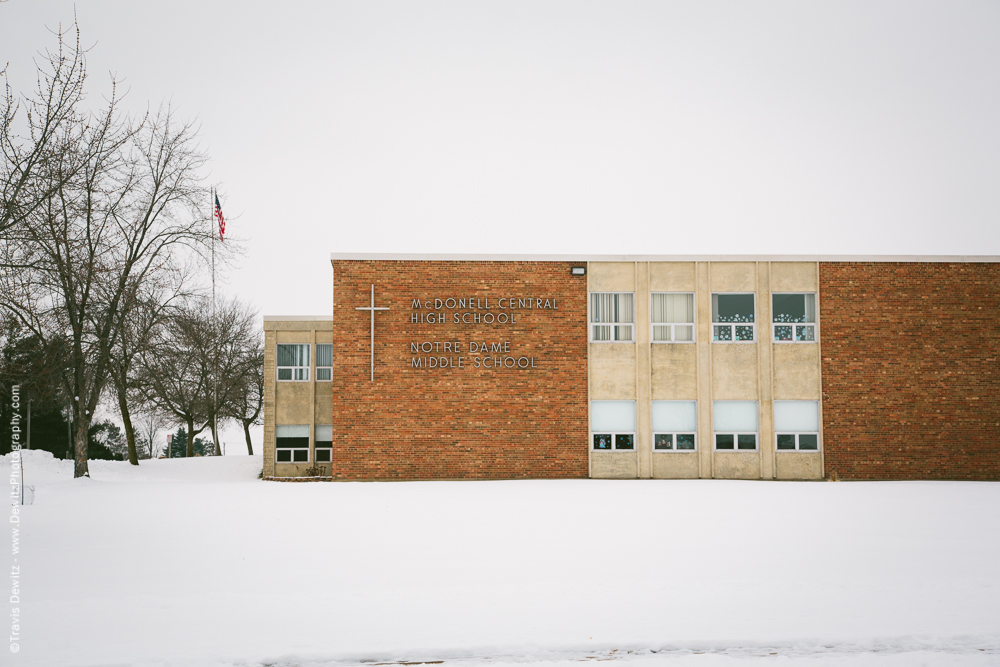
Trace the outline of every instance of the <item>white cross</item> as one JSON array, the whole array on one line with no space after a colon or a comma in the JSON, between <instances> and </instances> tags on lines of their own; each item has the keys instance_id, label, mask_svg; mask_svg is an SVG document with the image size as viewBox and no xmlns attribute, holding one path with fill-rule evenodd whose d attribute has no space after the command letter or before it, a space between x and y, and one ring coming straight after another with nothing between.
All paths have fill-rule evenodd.
<instances>
[{"instance_id":1,"label":"white cross","mask_svg":"<svg viewBox=\"0 0 1000 667\"><path fill-rule=\"evenodd\" d=\"M369 310L371 317L370 329L371 331L371 381L374 380L374 320L375 311L380 310L388 310L388 307L376 307L374 303L374 285L371 285L371 305L366 307L356 307L356 310Z\"/></svg>"}]
</instances>

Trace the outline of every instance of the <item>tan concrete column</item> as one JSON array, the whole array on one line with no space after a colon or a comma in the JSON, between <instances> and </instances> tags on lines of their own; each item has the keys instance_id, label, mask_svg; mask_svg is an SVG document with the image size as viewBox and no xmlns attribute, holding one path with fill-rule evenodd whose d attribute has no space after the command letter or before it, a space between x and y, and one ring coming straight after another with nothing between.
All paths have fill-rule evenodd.
<instances>
[{"instance_id":1,"label":"tan concrete column","mask_svg":"<svg viewBox=\"0 0 1000 667\"><path fill-rule=\"evenodd\" d=\"M636 369L636 411L638 478L651 478L652 462L651 398L650 317L649 268L648 262L636 262L635 307Z\"/></svg>"},{"instance_id":2,"label":"tan concrete column","mask_svg":"<svg viewBox=\"0 0 1000 667\"><path fill-rule=\"evenodd\" d=\"M696 332L698 387L698 447L700 458L700 477L705 478L713 477L713 433L711 408L712 404L711 319L710 262L697 262L696 267L696 292L695 296L696 306L695 314L697 323Z\"/></svg>"},{"instance_id":3,"label":"tan concrete column","mask_svg":"<svg viewBox=\"0 0 1000 667\"><path fill-rule=\"evenodd\" d=\"M757 305L758 363L759 441L758 446L761 457L761 471L760 475L762 479L774 479L775 459L773 417L773 365L772 361L773 351L770 276L770 262L757 262L757 277L756 294Z\"/></svg>"}]
</instances>

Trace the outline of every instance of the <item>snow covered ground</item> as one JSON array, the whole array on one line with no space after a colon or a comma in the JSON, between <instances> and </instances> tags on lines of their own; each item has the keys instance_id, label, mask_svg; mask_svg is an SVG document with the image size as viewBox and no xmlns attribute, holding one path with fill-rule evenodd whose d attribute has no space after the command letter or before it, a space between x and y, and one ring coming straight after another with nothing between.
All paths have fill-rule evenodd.
<instances>
[{"instance_id":1,"label":"snow covered ground","mask_svg":"<svg viewBox=\"0 0 1000 667\"><path fill-rule=\"evenodd\" d=\"M25 483L35 486L35 500L20 512L20 633L18 654L1 647L4 665L295 666L440 661L446 666L565 665L611 660L624 667L659 665L1000 665L1000 484L932 482L860 483L777 483L702 481L554 481L292 484L259 481L260 456L147 461L137 468L121 462L91 461L92 479L72 480L71 465L40 452L25 453ZM0 459L0 479L9 479L10 456Z\"/></svg>"}]
</instances>

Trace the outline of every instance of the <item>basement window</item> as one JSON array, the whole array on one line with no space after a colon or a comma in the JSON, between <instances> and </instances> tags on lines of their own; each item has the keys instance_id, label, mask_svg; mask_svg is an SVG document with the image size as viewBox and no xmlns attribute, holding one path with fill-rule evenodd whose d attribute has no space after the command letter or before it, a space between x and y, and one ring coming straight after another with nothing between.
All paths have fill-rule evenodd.
<instances>
[{"instance_id":1,"label":"basement window","mask_svg":"<svg viewBox=\"0 0 1000 667\"><path fill-rule=\"evenodd\" d=\"M275 450L276 462L309 462L309 455L310 427L306 425L276 425L275 429L276 441Z\"/></svg>"},{"instance_id":2,"label":"basement window","mask_svg":"<svg viewBox=\"0 0 1000 667\"><path fill-rule=\"evenodd\" d=\"M753 342L755 338L755 298L753 293L712 293L713 342Z\"/></svg>"},{"instance_id":3,"label":"basement window","mask_svg":"<svg viewBox=\"0 0 1000 667\"><path fill-rule=\"evenodd\" d=\"M591 412L590 417L593 451L634 451L635 447L636 416L635 411L635 401L623 400L621 401L591 401Z\"/></svg>"},{"instance_id":4,"label":"basement window","mask_svg":"<svg viewBox=\"0 0 1000 667\"><path fill-rule=\"evenodd\" d=\"M776 449L780 451L817 451L819 447L819 410L818 401L774 401L774 413L776 440Z\"/></svg>"},{"instance_id":5,"label":"basement window","mask_svg":"<svg viewBox=\"0 0 1000 667\"><path fill-rule=\"evenodd\" d=\"M634 340L633 334L634 320L634 294L629 292L619 292L607 293L595 292L591 294L590 312L592 341L599 342L630 342Z\"/></svg>"},{"instance_id":6,"label":"basement window","mask_svg":"<svg viewBox=\"0 0 1000 667\"><path fill-rule=\"evenodd\" d=\"M315 425L315 462L332 462L333 433L333 429L332 425Z\"/></svg>"},{"instance_id":7,"label":"basement window","mask_svg":"<svg viewBox=\"0 0 1000 667\"><path fill-rule=\"evenodd\" d=\"M694 342L694 295L689 293L651 293L651 306L652 342Z\"/></svg>"},{"instance_id":8,"label":"basement window","mask_svg":"<svg viewBox=\"0 0 1000 667\"><path fill-rule=\"evenodd\" d=\"M757 450L758 412L757 401L713 401L713 421L716 450Z\"/></svg>"},{"instance_id":9,"label":"basement window","mask_svg":"<svg viewBox=\"0 0 1000 667\"><path fill-rule=\"evenodd\" d=\"M310 364L310 346L306 344L277 344L277 380L282 381L308 381Z\"/></svg>"},{"instance_id":10,"label":"basement window","mask_svg":"<svg viewBox=\"0 0 1000 667\"><path fill-rule=\"evenodd\" d=\"M332 344L316 344L316 381L330 381L332 378Z\"/></svg>"},{"instance_id":11,"label":"basement window","mask_svg":"<svg viewBox=\"0 0 1000 667\"><path fill-rule=\"evenodd\" d=\"M796 294L774 293L772 297L773 340L777 342L808 343L816 343L816 321L815 294L811 293Z\"/></svg>"},{"instance_id":12,"label":"basement window","mask_svg":"<svg viewBox=\"0 0 1000 667\"><path fill-rule=\"evenodd\" d=\"M696 401L652 401L652 422L654 451L691 451L695 450L697 426Z\"/></svg>"}]
</instances>

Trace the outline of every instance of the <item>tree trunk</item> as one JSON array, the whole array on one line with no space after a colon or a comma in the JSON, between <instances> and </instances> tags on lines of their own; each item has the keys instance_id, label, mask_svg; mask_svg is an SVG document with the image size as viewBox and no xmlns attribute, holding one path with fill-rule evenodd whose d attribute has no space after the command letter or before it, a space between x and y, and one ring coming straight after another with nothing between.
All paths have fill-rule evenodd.
<instances>
[{"instance_id":1,"label":"tree trunk","mask_svg":"<svg viewBox=\"0 0 1000 667\"><path fill-rule=\"evenodd\" d=\"M214 446L214 456L222 456L217 432L216 425L213 420L211 427L212 434Z\"/></svg>"},{"instance_id":2,"label":"tree trunk","mask_svg":"<svg viewBox=\"0 0 1000 667\"><path fill-rule=\"evenodd\" d=\"M90 477L88 463L88 432L90 424L89 421L77 416L76 423L76 431L74 435L74 451L75 455L74 478L85 477Z\"/></svg>"},{"instance_id":3,"label":"tree trunk","mask_svg":"<svg viewBox=\"0 0 1000 667\"><path fill-rule=\"evenodd\" d=\"M245 434L248 451L248 454L252 456L253 452L251 438L249 428L249 421L245 420L242 420Z\"/></svg>"},{"instance_id":4,"label":"tree trunk","mask_svg":"<svg viewBox=\"0 0 1000 667\"><path fill-rule=\"evenodd\" d=\"M192 418L187 421L188 432L185 457L194 457L194 423Z\"/></svg>"},{"instance_id":5,"label":"tree trunk","mask_svg":"<svg viewBox=\"0 0 1000 667\"><path fill-rule=\"evenodd\" d=\"M123 391L117 391L120 410L126 435L128 450L128 460L133 465L138 465L138 459L135 442L135 434L133 425L131 421L126 399Z\"/></svg>"}]
</instances>

